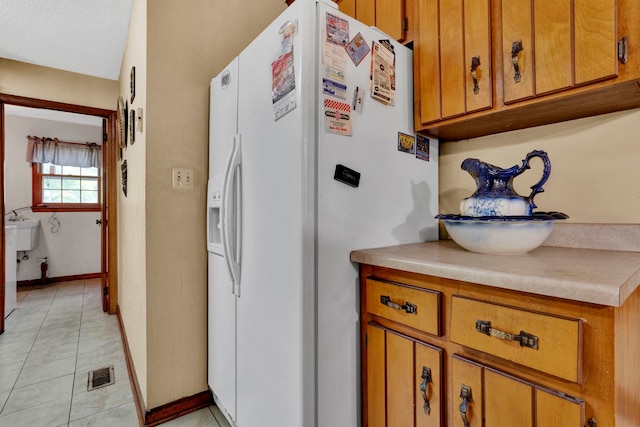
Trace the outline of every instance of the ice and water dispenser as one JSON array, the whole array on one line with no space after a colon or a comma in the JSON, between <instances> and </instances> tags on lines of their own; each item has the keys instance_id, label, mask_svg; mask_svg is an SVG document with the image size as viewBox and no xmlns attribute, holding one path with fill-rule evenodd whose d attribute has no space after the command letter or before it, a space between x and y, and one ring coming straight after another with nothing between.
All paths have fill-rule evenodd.
<instances>
[{"instance_id":1,"label":"ice and water dispenser","mask_svg":"<svg viewBox=\"0 0 640 427\"><path fill-rule=\"evenodd\" d=\"M220 222L221 216L221 208L222 190L224 179L223 177L217 177L208 181L207 202L207 247L208 251L216 254L223 255L223 250L221 236L221 226Z\"/></svg>"}]
</instances>

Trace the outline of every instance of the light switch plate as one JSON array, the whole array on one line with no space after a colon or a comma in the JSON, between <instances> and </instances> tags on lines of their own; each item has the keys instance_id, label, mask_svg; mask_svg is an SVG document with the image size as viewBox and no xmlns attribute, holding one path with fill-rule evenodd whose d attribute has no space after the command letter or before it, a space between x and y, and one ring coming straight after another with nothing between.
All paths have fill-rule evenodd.
<instances>
[{"instance_id":1,"label":"light switch plate","mask_svg":"<svg viewBox=\"0 0 640 427\"><path fill-rule=\"evenodd\" d=\"M143 128L143 109L144 108L140 107L136 109L136 123L135 121L136 127L136 131L138 132L142 132Z\"/></svg>"},{"instance_id":2,"label":"light switch plate","mask_svg":"<svg viewBox=\"0 0 640 427\"><path fill-rule=\"evenodd\" d=\"M194 174L195 172L193 168L178 168L174 167L172 170L172 188L180 190L194 190Z\"/></svg>"}]
</instances>

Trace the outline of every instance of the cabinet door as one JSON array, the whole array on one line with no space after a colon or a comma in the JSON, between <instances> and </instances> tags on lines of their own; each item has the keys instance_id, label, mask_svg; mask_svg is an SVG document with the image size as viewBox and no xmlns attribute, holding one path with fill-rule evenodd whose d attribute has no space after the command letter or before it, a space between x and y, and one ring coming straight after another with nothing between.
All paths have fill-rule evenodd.
<instances>
[{"instance_id":1,"label":"cabinet door","mask_svg":"<svg viewBox=\"0 0 640 427\"><path fill-rule=\"evenodd\" d=\"M404 0L375 0L376 20L375 26L393 38L398 41L403 41L405 38L404 22L405 18L405 7Z\"/></svg>"},{"instance_id":2,"label":"cabinet door","mask_svg":"<svg viewBox=\"0 0 640 427\"><path fill-rule=\"evenodd\" d=\"M503 66L503 80L504 102L508 103L534 96L532 14L532 0L511 0L502 2L502 44Z\"/></svg>"},{"instance_id":3,"label":"cabinet door","mask_svg":"<svg viewBox=\"0 0 640 427\"><path fill-rule=\"evenodd\" d=\"M615 0L585 0L577 1L561 0L511 0L502 2L502 46L504 82L504 100L505 104L532 97L560 91L591 82L615 77L617 73L617 65L616 4Z\"/></svg>"},{"instance_id":4,"label":"cabinet door","mask_svg":"<svg viewBox=\"0 0 640 427\"><path fill-rule=\"evenodd\" d=\"M371 322L367 327L366 372L367 382L365 399L367 423L367 427L441 427L442 408L442 350L393 332Z\"/></svg>"},{"instance_id":5,"label":"cabinet door","mask_svg":"<svg viewBox=\"0 0 640 427\"><path fill-rule=\"evenodd\" d=\"M572 1L544 0L535 0L534 5L535 78L535 89L536 95L547 93L570 87L572 83L571 9Z\"/></svg>"},{"instance_id":6,"label":"cabinet door","mask_svg":"<svg viewBox=\"0 0 640 427\"><path fill-rule=\"evenodd\" d=\"M386 355L385 346L385 329L369 324L367 326L367 344L366 375L367 381L366 394L368 427L386 427L386 392L385 359Z\"/></svg>"},{"instance_id":7,"label":"cabinet door","mask_svg":"<svg viewBox=\"0 0 640 427\"><path fill-rule=\"evenodd\" d=\"M415 405L415 427L440 427L442 420L442 404L444 399L442 395L443 385L443 370L442 366L443 360L441 349L416 341L415 344L415 367L414 371L416 404Z\"/></svg>"},{"instance_id":8,"label":"cabinet door","mask_svg":"<svg viewBox=\"0 0 640 427\"><path fill-rule=\"evenodd\" d=\"M618 64L617 57L616 0L581 0L574 1L575 43L575 83L578 85L606 78L616 77Z\"/></svg>"},{"instance_id":9,"label":"cabinet door","mask_svg":"<svg viewBox=\"0 0 640 427\"><path fill-rule=\"evenodd\" d=\"M480 427L484 418L484 426L550 427L554 426L571 427L581 427L585 425L584 401L553 390L550 390L487 366L485 366L454 354L452 361L452 414L459 413L459 418L454 415L453 427Z\"/></svg>"},{"instance_id":10,"label":"cabinet door","mask_svg":"<svg viewBox=\"0 0 640 427\"><path fill-rule=\"evenodd\" d=\"M451 392L452 418L452 427L483 427L483 384L482 380L483 370L483 366L469 360L454 355L452 362L452 388Z\"/></svg>"},{"instance_id":11,"label":"cabinet door","mask_svg":"<svg viewBox=\"0 0 640 427\"><path fill-rule=\"evenodd\" d=\"M391 332L387 331L386 353L387 363L386 369L387 385L387 427L405 427L414 425L414 404L415 400L414 389L414 366L413 341Z\"/></svg>"},{"instance_id":12,"label":"cabinet door","mask_svg":"<svg viewBox=\"0 0 640 427\"><path fill-rule=\"evenodd\" d=\"M356 8L355 15L356 19L369 26L375 26L376 20L375 0L356 0L355 4Z\"/></svg>"},{"instance_id":13,"label":"cabinet door","mask_svg":"<svg viewBox=\"0 0 640 427\"><path fill-rule=\"evenodd\" d=\"M418 1L416 6L418 26L415 30L416 38L415 52L417 87L416 95L417 119L420 123L428 123L491 107L493 88L491 67L490 14L490 4L488 0L441 0L439 1Z\"/></svg>"},{"instance_id":14,"label":"cabinet door","mask_svg":"<svg viewBox=\"0 0 640 427\"><path fill-rule=\"evenodd\" d=\"M584 401L570 397L564 394L541 388L536 388L536 418L538 427L551 426L581 427L586 425L585 414Z\"/></svg>"},{"instance_id":15,"label":"cabinet door","mask_svg":"<svg viewBox=\"0 0 640 427\"><path fill-rule=\"evenodd\" d=\"M336 2L338 5L340 11L344 13L353 18L356 18L356 0L337 0Z\"/></svg>"},{"instance_id":16,"label":"cabinet door","mask_svg":"<svg viewBox=\"0 0 640 427\"><path fill-rule=\"evenodd\" d=\"M484 380L484 409L485 421L487 426L506 426L533 427L533 385L502 373L486 368L485 367ZM539 424L542 426L565 426L562 424Z\"/></svg>"}]
</instances>

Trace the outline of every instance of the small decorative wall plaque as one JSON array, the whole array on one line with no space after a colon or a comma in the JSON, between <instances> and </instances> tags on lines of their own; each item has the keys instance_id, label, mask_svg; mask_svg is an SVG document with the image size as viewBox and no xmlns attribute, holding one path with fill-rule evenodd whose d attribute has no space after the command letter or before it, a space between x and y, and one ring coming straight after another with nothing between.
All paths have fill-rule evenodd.
<instances>
[{"instance_id":1,"label":"small decorative wall plaque","mask_svg":"<svg viewBox=\"0 0 640 427\"><path fill-rule=\"evenodd\" d=\"M132 146L135 142L135 134L136 130L135 126L136 118L136 112L134 108L131 108L129 116L129 127L130 139L130 143Z\"/></svg>"},{"instance_id":2,"label":"small decorative wall plaque","mask_svg":"<svg viewBox=\"0 0 640 427\"><path fill-rule=\"evenodd\" d=\"M124 160L122 164L121 163L122 183L122 189L125 196L126 198L127 194L127 160Z\"/></svg>"},{"instance_id":3,"label":"small decorative wall plaque","mask_svg":"<svg viewBox=\"0 0 640 427\"><path fill-rule=\"evenodd\" d=\"M133 66L132 68L131 66L130 79L130 101L132 104L135 98L135 66Z\"/></svg>"}]
</instances>

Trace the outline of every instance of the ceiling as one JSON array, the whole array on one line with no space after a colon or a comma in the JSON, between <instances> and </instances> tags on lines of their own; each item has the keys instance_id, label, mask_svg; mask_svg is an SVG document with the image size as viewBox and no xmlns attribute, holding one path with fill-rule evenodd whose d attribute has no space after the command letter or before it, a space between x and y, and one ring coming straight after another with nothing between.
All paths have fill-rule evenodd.
<instances>
[{"instance_id":1,"label":"ceiling","mask_svg":"<svg viewBox=\"0 0 640 427\"><path fill-rule=\"evenodd\" d=\"M126 41L133 0L0 0L0 58L4 58L118 81Z\"/></svg>"}]
</instances>

